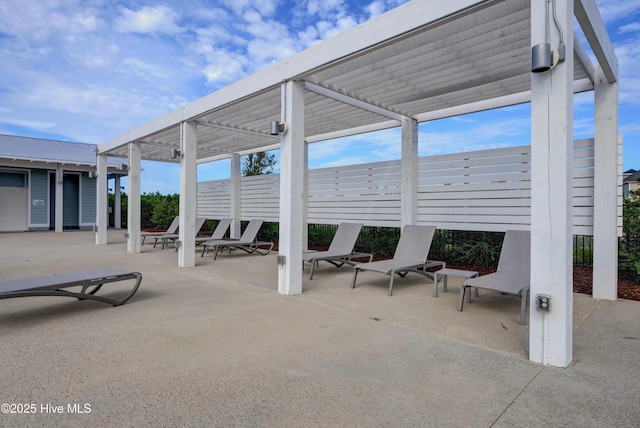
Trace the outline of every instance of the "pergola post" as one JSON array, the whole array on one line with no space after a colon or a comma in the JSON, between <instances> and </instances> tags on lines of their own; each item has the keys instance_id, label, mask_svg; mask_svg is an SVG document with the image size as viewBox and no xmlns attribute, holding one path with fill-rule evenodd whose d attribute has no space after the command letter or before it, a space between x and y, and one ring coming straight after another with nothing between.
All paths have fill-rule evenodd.
<instances>
[{"instance_id":1,"label":"pergola post","mask_svg":"<svg viewBox=\"0 0 640 428\"><path fill-rule=\"evenodd\" d=\"M121 183L121 175L115 175L114 182L114 229L121 229L121 191L120 187Z\"/></svg>"},{"instance_id":2,"label":"pergola post","mask_svg":"<svg viewBox=\"0 0 640 428\"><path fill-rule=\"evenodd\" d=\"M556 2L556 14L564 35L566 46L566 60L548 71L531 74L532 112L531 122L532 170L531 226L531 269L529 358L534 361L561 367L567 367L572 362L573 340L572 334L573 300L572 230L573 116L573 2ZM549 28L551 47L558 47L559 40L549 3L545 2L531 2L531 40L532 46L545 42L545 27ZM536 311L535 299L540 293L551 296L549 313Z\"/></svg>"},{"instance_id":3,"label":"pergola post","mask_svg":"<svg viewBox=\"0 0 640 428\"><path fill-rule=\"evenodd\" d=\"M233 153L230 159L231 163L231 175L230 179L231 195L231 215L232 221L230 229L230 234L231 238L236 239L240 238L241 234L241 156L237 153Z\"/></svg>"},{"instance_id":4,"label":"pergola post","mask_svg":"<svg viewBox=\"0 0 640 428\"><path fill-rule=\"evenodd\" d=\"M181 244L179 248L178 263L179 267L195 267L195 242L197 207L197 177L196 170L197 166L196 162L197 158L197 126L195 122L181 122L181 135L180 182L179 231L179 239Z\"/></svg>"},{"instance_id":5,"label":"pergola post","mask_svg":"<svg viewBox=\"0 0 640 428\"><path fill-rule=\"evenodd\" d=\"M308 204L309 200L308 185L309 180L308 173L308 145L305 141L304 146L304 153L303 166L304 170L303 187L303 200L302 219L303 223L302 226L303 230L302 241L302 249L308 249L309 242L308 241Z\"/></svg>"},{"instance_id":6,"label":"pergola post","mask_svg":"<svg viewBox=\"0 0 640 428\"><path fill-rule=\"evenodd\" d=\"M412 225L417 223L417 203L418 181L418 124L416 120L412 118L404 118L402 121L402 137L401 162L401 226L408 225Z\"/></svg>"},{"instance_id":7,"label":"pergola post","mask_svg":"<svg viewBox=\"0 0 640 428\"><path fill-rule=\"evenodd\" d=\"M601 67L596 64L595 70L595 133L594 170L594 246L593 269L593 298L616 300L618 284L618 152L618 87L617 82L609 83Z\"/></svg>"},{"instance_id":8,"label":"pergola post","mask_svg":"<svg viewBox=\"0 0 640 428\"><path fill-rule=\"evenodd\" d=\"M304 124L304 85L298 82L289 81L282 85L282 119L286 124L289 130L281 134L280 181L280 217L279 240L278 273L278 293L286 295L296 295L302 293L302 256L303 226L305 222L303 216L305 201L304 179L306 166L304 164L305 159Z\"/></svg>"},{"instance_id":9,"label":"pergola post","mask_svg":"<svg viewBox=\"0 0 640 428\"><path fill-rule=\"evenodd\" d=\"M107 245L108 207L107 163L108 156L101 154L97 154L96 159L96 226L96 245Z\"/></svg>"},{"instance_id":10,"label":"pergola post","mask_svg":"<svg viewBox=\"0 0 640 428\"><path fill-rule=\"evenodd\" d=\"M127 251L130 254L137 254L141 252L141 239L140 235L141 227L141 146L139 142L129 142L129 162L128 191L128 201L127 224L128 228Z\"/></svg>"},{"instance_id":11,"label":"pergola post","mask_svg":"<svg viewBox=\"0 0 640 428\"><path fill-rule=\"evenodd\" d=\"M56 197L55 202L55 232L59 233L63 232L63 223L64 215L63 217L64 195L64 172L62 166L59 164L57 164L55 178L56 182L55 193Z\"/></svg>"}]
</instances>

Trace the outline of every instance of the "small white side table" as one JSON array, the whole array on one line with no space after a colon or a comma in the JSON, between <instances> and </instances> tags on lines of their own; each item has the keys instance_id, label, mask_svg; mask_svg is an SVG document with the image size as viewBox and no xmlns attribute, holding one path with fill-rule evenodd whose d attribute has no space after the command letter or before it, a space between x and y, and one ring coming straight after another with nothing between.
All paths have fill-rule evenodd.
<instances>
[{"instance_id":1,"label":"small white side table","mask_svg":"<svg viewBox=\"0 0 640 428\"><path fill-rule=\"evenodd\" d=\"M466 279L473 278L478 276L478 272L458 269L448 268L444 268L434 272L434 290L433 297L438 297L438 289L439 281L440 277L444 277L443 286L443 291L447 293L447 276L458 276L462 277ZM478 291L476 287L476 296L478 295ZM470 300L470 292L468 297Z\"/></svg>"}]
</instances>

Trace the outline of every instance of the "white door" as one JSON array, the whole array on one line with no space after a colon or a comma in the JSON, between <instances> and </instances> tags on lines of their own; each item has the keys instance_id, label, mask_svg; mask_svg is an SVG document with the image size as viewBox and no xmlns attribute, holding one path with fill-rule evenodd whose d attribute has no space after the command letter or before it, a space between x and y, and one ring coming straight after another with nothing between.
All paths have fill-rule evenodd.
<instances>
[{"instance_id":1,"label":"white door","mask_svg":"<svg viewBox=\"0 0 640 428\"><path fill-rule=\"evenodd\" d=\"M26 186L26 175L21 173L12 173L0 172L0 232L28 231L28 189ZM22 180L20 176L24 177Z\"/></svg>"}]
</instances>

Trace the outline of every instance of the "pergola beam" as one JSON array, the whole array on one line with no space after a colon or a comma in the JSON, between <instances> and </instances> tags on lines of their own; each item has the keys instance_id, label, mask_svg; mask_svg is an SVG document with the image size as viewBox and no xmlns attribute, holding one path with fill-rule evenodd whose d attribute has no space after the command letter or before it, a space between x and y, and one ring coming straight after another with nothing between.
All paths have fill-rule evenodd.
<instances>
[{"instance_id":1,"label":"pergola beam","mask_svg":"<svg viewBox=\"0 0 640 428\"><path fill-rule=\"evenodd\" d=\"M615 83L618 79L618 61L616 56L605 26L597 7L595 0L574 0L574 14L587 39L592 50L593 51L600 66L609 83Z\"/></svg>"},{"instance_id":2,"label":"pergola beam","mask_svg":"<svg viewBox=\"0 0 640 428\"><path fill-rule=\"evenodd\" d=\"M272 139L279 140L279 136L274 136L267 133L263 132L256 131L234 126L227 125L223 125L215 123L199 120L194 122L198 125L219 129L227 130L239 133L258 136Z\"/></svg>"},{"instance_id":3,"label":"pergola beam","mask_svg":"<svg viewBox=\"0 0 640 428\"><path fill-rule=\"evenodd\" d=\"M594 72L594 66L587 52L583 46L579 42L578 35L574 32L574 52L576 59L580 65L583 71L587 74L588 78L593 85L595 81Z\"/></svg>"}]
</instances>

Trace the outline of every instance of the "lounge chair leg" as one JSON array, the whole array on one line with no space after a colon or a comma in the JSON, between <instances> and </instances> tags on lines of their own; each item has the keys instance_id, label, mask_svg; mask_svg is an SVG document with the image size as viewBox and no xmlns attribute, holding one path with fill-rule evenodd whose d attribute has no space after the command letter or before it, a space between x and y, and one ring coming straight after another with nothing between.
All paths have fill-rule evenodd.
<instances>
[{"instance_id":1,"label":"lounge chair leg","mask_svg":"<svg viewBox=\"0 0 640 428\"><path fill-rule=\"evenodd\" d=\"M314 279L313 278L314 271L316 266L318 262L316 260L312 260L311 262L310 275L310 280Z\"/></svg>"},{"instance_id":2,"label":"lounge chair leg","mask_svg":"<svg viewBox=\"0 0 640 428\"><path fill-rule=\"evenodd\" d=\"M353 279L351 287L353 290L355 287L357 274L358 274L359 269L355 268L354 267L354 272Z\"/></svg>"},{"instance_id":3,"label":"lounge chair leg","mask_svg":"<svg viewBox=\"0 0 640 428\"><path fill-rule=\"evenodd\" d=\"M393 285L395 273L395 270L392 270L390 274L390 281L388 293L389 296L392 296Z\"/></svg>"},{"instance_id":4,"label":"lounge chair leg","mask_svg":"<svg viewBox=\"0 0 640 428\"><path fill-rule=\"evenodd\" d=\"M525 325L526 306L527 296L527 290L524 290L521 294L521 304L520 319L519 324L521 325Z\"/></svg>"},{"instance_id":5,"label":"lounge chair leg","mask_svg":"<svg viewBox=\"0 0 640 428\"><path fill-rule=\"evenodd\" d=\"M461 287L460 294L460 296L457 309L458 311L462 311L463 309L464 299L467 287L463 284Z\"/></svg>"}]
</instances>

